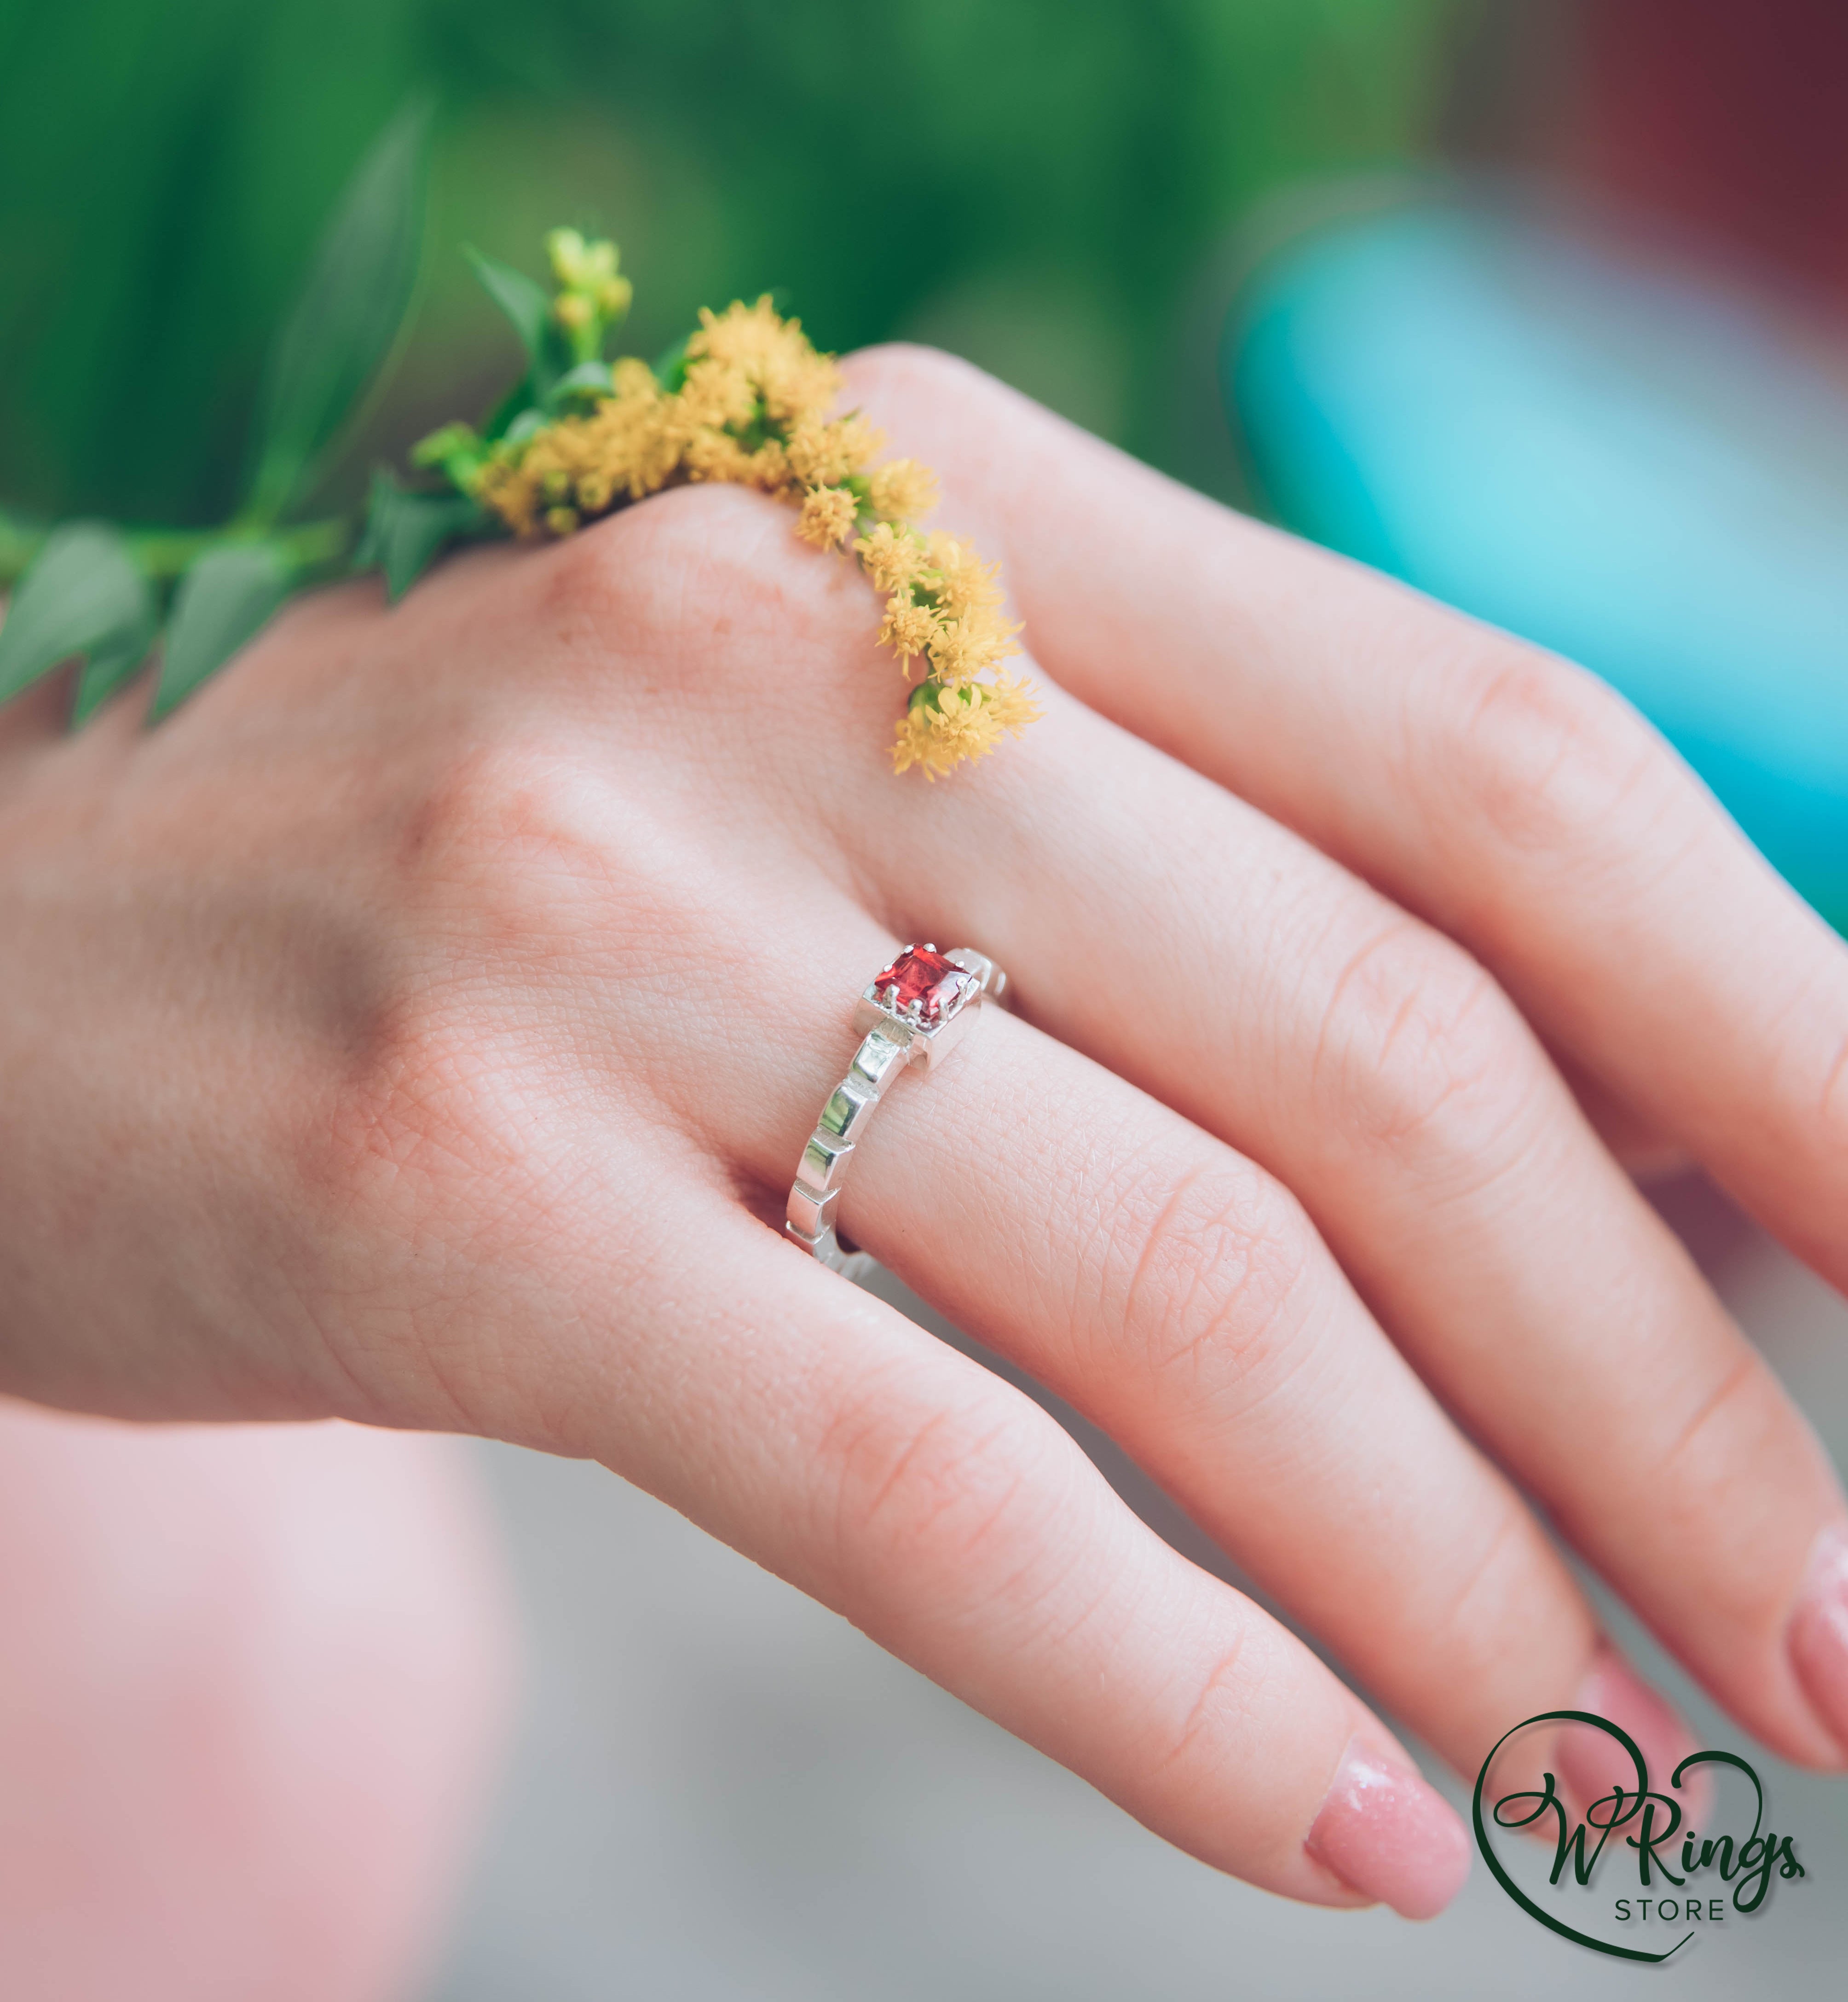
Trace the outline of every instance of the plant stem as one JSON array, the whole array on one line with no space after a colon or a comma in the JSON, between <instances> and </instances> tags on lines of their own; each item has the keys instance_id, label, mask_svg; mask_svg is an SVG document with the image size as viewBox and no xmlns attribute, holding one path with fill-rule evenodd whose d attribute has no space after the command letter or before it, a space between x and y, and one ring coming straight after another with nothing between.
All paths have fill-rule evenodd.
<instances>
[{"instance_id":1,"label":"plant stem","mask_svg":"<svg viewBox=\"0 0 1848 2002\"><path fill-rule=\"evenodd\" d=\"M232 546L261 540L275 548L291 574L300 578L330 568L345 556L352 545L356 525L352 517L340 515L260 535L238 523L212 529L184 530L129 527L122 532L137 565L153 581L166 584L176 580L200 555L214 547ZM29 570L48 532L37 524L28 525L0 513L0 591L12 586Z\"/></svg>"},{"instance_id":2,"label":"plant stem","mask_svg":"<svg viewBox=\"0 0 1848 2002\"><path fill-rule=\"evenodd\" d=\"M199 556L213 547L232 546L261 540L276 549L291 572L318 570L337 560L351 546L354 524L350 517L339 515L259 535L235 525L225 528L194 532L131 528L123 532L138 564L153 581L166 581L177 578Z\"/></svg>"}]
</instances>

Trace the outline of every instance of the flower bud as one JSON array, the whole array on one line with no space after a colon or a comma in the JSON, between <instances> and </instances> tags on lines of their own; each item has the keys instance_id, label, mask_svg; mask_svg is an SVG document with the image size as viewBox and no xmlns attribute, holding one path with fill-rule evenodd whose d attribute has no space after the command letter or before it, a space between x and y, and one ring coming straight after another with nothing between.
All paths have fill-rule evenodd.
<instances>
[{"instance_id":1,"label":"flower bud","mask_svg":"<svg viewBox=\"0 0 1848 2002\"><path fill-rule=\"evenodd\" d=\"M548 254L556 279L561 286L571 287L584 284L587 247L581 233L574 228L563 228L551 231L546 239Z\"/></svg>"}]
</instances>

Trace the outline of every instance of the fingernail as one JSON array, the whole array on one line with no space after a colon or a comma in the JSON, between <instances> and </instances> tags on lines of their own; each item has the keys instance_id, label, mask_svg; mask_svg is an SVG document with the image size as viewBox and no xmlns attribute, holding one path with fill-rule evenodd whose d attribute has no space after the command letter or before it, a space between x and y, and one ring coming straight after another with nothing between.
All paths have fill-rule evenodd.
<instances>
[{"instance_id":1,"label":"fingernail","mask_svg":"<svg viewBox=\"0 0 1848 2002\"><path fill-rule=\"evenodd\" d=\"M1624 1729L1644 1754L1651 1789L1682 1801L1686 1815L1696 1821L1709 1802L1710 1783L1703 1769L1696 1769L1677 1794L1672 1784L1675 1770L1686 1756L1699 1749L1687 1725L1666 1699L1641 1679L1608 1642L1600 1646L1570 1706L1602 1718ZM1581 1812L1587 1805L1608 1796L1616 1786L1633 1790L1636 1784L1633 1763L1615 1739L1585 1727L1567 1725L1562 1729L1557 1755L1560 1781Z\"/></svg>"},{"instance_id":2,"label":"fingernail","mask_svg":"<svg viewBox=\"0 0 1848 2002\"><path fill-rule=\"evenodd\" d=\"M1797 1606L1787 1627L1787 1648L1795 1673L1818 1718L1843 1749L1848 1754L1848 1529L1838 1523L1825 1528L1816 1539Z\"/></svg>"},{"instance_id":3,"label":"fingernail","mask_svg":"<svg viewBox=\"0 0 1848 2002\"><path fill-rule=\"evenodd\" d=\"M1320 1809L1304 1846L1310 1854L1363 1896L1385 1903L1404 1917L1424 1920L1442 1912L1462 1887L1470 1868L1470 1839L1458 1815L1413 1768L1355 1738L1350 1741L1338 1772Z\"/></svg>"}]
</instances>

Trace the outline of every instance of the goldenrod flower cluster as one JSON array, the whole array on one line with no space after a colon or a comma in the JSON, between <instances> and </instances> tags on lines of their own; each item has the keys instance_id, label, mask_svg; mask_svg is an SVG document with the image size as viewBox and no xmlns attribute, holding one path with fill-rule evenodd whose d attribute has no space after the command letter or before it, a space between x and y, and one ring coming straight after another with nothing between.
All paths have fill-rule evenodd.
<instances>
[{"instance_id":1,"label":"goldenrod flower cluster","mask_svg":"<svg viewBox=\"0 0 1848 2002\"><path fill-rule=\"evenodd\" d=\"M913 525L936 505L936 482L929 469L908 459L872 465L884 440L859 413L830 417L842 385L833 357L816 352L797 320L779 317L767 297L717 313L704 309L681 359L660 375L635 358L617 361L594 405L497 443L466 470L465 487L520 536L567 535L586 521L676 483L720 481L749 486L797 507L797 533L819 549L851 547L887 603L879 640L897 655L909 680L915 661L924 673L897 728L893 756L898 772L917 765L933 780L1018 733L1039 713L1026 685L999 668L1018 649L1016 626L1005 619L995 564L983 564L968 544ZM556 232L549 247L563 291L556 311L568 330L577 316L568 301L588 298L605 311L629 302L612 248Z\"/></svg>"},{"instance_id":2,"label":"goldenrod flower cluster","mask_svg":"<svg viewBox=\"0 0 1848 2002\"><path fill-rule=\"evenodd\" d=\"M909 676L912 661L921 656L926 664L925 679L912 692L894 747L894 766L901 773L917 764L931 780L964 760L985 755L1007 734L1017 734L1040 713L1026 685L999 668L1002 660L1019 651L1015 637L1020 628L1005 619L995 564L984 564L970 544L943 532L922 535L903 519L882 515L853 545L864 570L887 601L879 640L898 655ZM934 481L926 469L908 460L887 468L906 501L934 501Z\"/></svg>"}]
</instances>

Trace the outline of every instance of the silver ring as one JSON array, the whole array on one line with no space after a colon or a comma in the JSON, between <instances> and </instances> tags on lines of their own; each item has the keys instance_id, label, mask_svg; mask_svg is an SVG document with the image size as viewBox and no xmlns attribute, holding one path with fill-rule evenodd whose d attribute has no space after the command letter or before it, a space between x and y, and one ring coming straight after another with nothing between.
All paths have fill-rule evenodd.
<instances>
[{"instance_id":1,"label":"silver ring","mask_svg":"<svg viewBox=\"0 0 1848 2002\"><path fill-rule=\"evenodd\" d=\"M836 1218L841 1190L857 1144L891 1083L912 1062L932 1069L960 1041L985 999L1006 1004L1008 978L992 960L967 947L943 953L928 944L908 946L866 986L855 1007L853 1027L866 1032L846 1076L829 1097L802 1155L787 1202L785 1229L790 1237L830 1269L857 1280L874 1267L870 1254L843 1246L837 1233Z\"/></svg>"}]
</instances>

